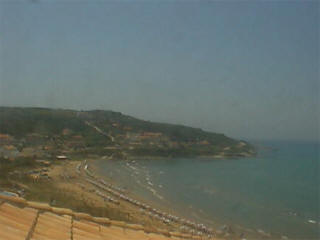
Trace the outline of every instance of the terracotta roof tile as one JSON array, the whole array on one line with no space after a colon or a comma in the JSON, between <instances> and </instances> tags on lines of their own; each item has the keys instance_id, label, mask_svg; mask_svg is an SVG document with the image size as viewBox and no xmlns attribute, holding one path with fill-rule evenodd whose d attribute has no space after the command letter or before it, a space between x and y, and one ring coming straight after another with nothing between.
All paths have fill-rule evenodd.
<instances>
[{"instance_id":1,"label":"terracotta roof tile","mask_svg":"<svg viewBox=\"0 0 320 240\"><path fill-rule=\"evenodd\" d=\"M64 217L52 214L45 213L43 214L39 214L36 225L34 231L32 235L32 238L37 238L44 237L52 239L63 240L70 240L71 238L71 218L69 219L64 218Z\"/></svg>"},{"instance_id":2,"label":"terracotta roof tile","mask_svg":"<svg viewBox=\"0 0 320 240\"><path fill-rule=\"evenodd\" d=\"M36 219L37 211L38 210L25 208L22 209L7 203L5 203L0 206L0 239L21 239L25 240L29 233L32 226Z\"/></svg>"},{"instance_id":3,"label":"terracotta roof tile","mask_svg":"<svg viewBox=\"0 0 320 240\"><path fill-rule=\"evenodd\" d=\"M52 208L48 205L35 203L30 203L20 198L12 198L12 201L7 197L2 198L0 194L0 240L88 240L163 240L182 239L154 233L147 233L143 231L143 227L139 225L130 225L123 222L100 218L94 218L87 214L75 213L68 209L64 209ZM16 204L22 205L26 206L22 208L15 205ZM6 201L1 204L2 200Z\"/></svg>"}]
</instances>

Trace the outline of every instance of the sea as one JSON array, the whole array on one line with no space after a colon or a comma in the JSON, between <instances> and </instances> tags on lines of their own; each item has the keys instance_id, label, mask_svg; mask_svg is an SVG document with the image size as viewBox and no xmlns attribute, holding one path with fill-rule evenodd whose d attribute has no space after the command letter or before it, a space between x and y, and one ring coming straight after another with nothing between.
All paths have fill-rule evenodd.
<instances>
[{"instance_id":1,"label":"sea","mask_svg":"<svg viewBox=\"0 0 320 240\"><path fill-rule=\"evenodd\" d=\"M320 191L319 172L320 168L319 143L315 142L280 141L252 141L259 153L255 157L219 159L207 158L180 158L120 160L109 160L105 159L95 160L93 164L98 174L113 182L141 200L167 212L201 223L218 230L228 227L237 235L247 239L258 239L262 238L279 239L320 239Z\"/></svg>"}]
</instances>

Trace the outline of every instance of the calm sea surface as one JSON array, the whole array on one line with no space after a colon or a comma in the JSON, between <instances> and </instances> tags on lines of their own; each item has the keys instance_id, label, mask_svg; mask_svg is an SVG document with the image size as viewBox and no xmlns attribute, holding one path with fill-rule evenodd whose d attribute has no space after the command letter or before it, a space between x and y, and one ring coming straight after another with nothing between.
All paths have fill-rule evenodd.
<instances>
[{"instance_id":1,"label":"calm sea surface","mask_svg":"<svg viewBox=\"0 0 320 240\"><path fill-rule=\"evenodd\" d=\"M225 224L229 225L238 232L245 232L245 236L249 238L258 232L264 232L274 237L286 236L290 238L304 239L309 238L320 238L319 194L319 172L320 168L319 149L319 143L285 142L256 142L259 153L257 157L251 158L213 160L215 159L174 159L125 161L105 160L98 160L94 163L99 174L113 180L119 185L127 189L131 194L139 196L147 202L151 202L159 208L168 209L180 216L195 220L217 228Z\"/></svg>"}]
</instances>

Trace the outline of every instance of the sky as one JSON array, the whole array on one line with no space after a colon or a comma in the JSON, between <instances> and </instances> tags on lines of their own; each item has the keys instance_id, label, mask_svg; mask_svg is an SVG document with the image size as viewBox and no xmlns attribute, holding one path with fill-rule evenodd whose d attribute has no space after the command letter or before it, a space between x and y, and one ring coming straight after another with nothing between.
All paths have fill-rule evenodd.
<instances>
[{"instance_id":1,"label":"sky","mask_svg":"<svg viewBox=\"0 0 320 240\"><path fill-rule=\"evenodd\" d=\"M319 115L320 111L319 88L319 1L313 1L107 1L37 0L29 1L1 0L0 5L0 106L30 106L84 110L96 109L113 110L146 120L187 125L225 134L230 137L244 139L319 140Z\"/></svg>"}]
</instances>

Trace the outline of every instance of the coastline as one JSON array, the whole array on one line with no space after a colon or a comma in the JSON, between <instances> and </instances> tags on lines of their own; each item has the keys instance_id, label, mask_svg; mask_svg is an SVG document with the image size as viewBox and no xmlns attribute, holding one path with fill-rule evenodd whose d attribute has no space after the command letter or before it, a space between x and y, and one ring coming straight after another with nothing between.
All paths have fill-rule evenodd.
<instances>
[{"instance_id":1,"label":"coastline","mask_svg":"<svg viewBox=\"0 0 320 240\"><path fill-rule=\"evenodd\" d=\"M85 161L73 161L63 162L57 165L53 165L49 171L49 175L57 188L71 195L79 201L84 201L95 209L100 209L105 208L104 212L93 211L93 214L97 214L101 217L106 217L115 218L115 215L118 215L117 220L123 221L136 224L140 224L151 229L157 228L180 233L203 237L203 239L210 239L217 234L212 229L208 228L202 224L192 222L188 220L182 219L166 212L173 213L172 209L166 209L162 206L159 206L148 201L135 194L129 193L124 190L117 187L116 183L109 179L106 181L104 177L97 174L94 167L90 164L93 160ZM116 195L120 193L123 196Z\"/></svg>"},{"instance_id":2,"label":"coastline","mask_svg":"<svg viewBox=\"0 0 320 240\"><path fill-rule=\"evenodd\" d=\"M150 228L155 228L166 229L169 231L178 231L184 233L184 228L180 229L181 225L177 224L169 225L151 217L140 210L140 208L132 204L117 198L107 193L104 194L120 202L119 205L114 202L104 199L101 195L97 194L96 190L103 192L89 182L85 180L86 175L82 158L77 160L55 161L49 168L49 174L51 181L60 192L73 196L74 201L83 202L86 208L82 210L81 206L76 206L75 210L88 212L94 216L109 217L109 218L136 224L141 224ZM242 233L244 233L247 239L254 239L271 238L277 236L272 234L272 236L262 230L257 228L248 229L229 222L222 223L217 219L204 219L205 215L201 213L192 216L187 207L185 214L181 214L180 209L175 209L176 206L159 204L159 202L155 202L139 192L132 191L130 187L125 190L125 195L129 197L149 205L164 212L168 212L181 218L184 215L198 222L206 224L207 227L213 228L214 235L226 239L242 239ZM122 163L126 166L127 161L122 159L116 160L102 159L97 157L93 157L87 160L89 171L93 173L96 179L103 179L107 182L117 186L124 186L119 179L113 179L109 176L99 172L99 167L93 163L96 161L112 161ZM56 206L74 208L71 206L65 205L65 203L57 200ZM78 171L78 165L81 165L80 175ZM37 200L29 196L31 200ZM144 158L150 159L148 156ZM124 172L124 176L128 173ZM48 200L43 201L48 203Z\"/></svg>"},{"instance_id":3,"label":"coastline","mask_svg":"<svg viewBox=\"0 0 320 240\"><path fill-rule=\"evenodd\" d=\"M88 170L87 174L94 179L101 183L105 186L110 187L110 186L114 189L119 190L120 194L114 193L109 189L105 189L108 191L126 201L136 206L143 216L148 215L151 217L153 222L160 222L164 224L163 226L171 230L180 231L194 235L199 235L203 237L207 234L207 237L212 237L212 235L215 235L213 229L207 227L201 223L196 223L192 221L177 216L174 212L172 208L168 208L154 202L141 197L141 196L134 193L129 190L122 189L118 187L116 182L105 176L98 175L95 170L91 161L90 160L84 168ZM106 183L105 179L108 179ZM104 188L100 186L100 188Z\"/></svg>"},{"instance_id":4,"label":"coastline","mask_svg":"<svg viewBox=\"0 0 320 240\"><path fill-rule=\"evenodd\" d=\"M158 202L144 196L142 198L141 194L136 193L134 190L130 189L125 189L127 196L154 207L155 208L160 210L161 211L168 212L173 215L181 215L176 210L167 204L161 203ZM90 161L89 160L90 168L91 169L93 169L93 171L96 177L107 181L108 182L112 184L117 185L120 183L113 179L108 176L103 175L98 173L99 171L96 169L98 168L92 161L94 160ZM154 193L153 192L153 196L156 197ZM160 158L163 159L167 159L165 158Z\"/></svg>"},{"instance_id":5,"label":"coastline","mask_svg":"<svg viewBox=\"0 0 320 240\"><path fill-rule=\"evenodd\" d=\"M94 174L94 179L103 179L116 187L121 186L121 182L116 179L111 179L97 171L97 167L93 161L125 161L121 159L117 160L100 160L100 158L92 158L89 160L77 160L55 161L49 168L48 174L51 180L46 184L45 180L41 180L37 183L33 183L35 189L40 187L37 191L41 194L40 198L32 193L26 195L27 200L46 202L58 207L66 207L78 211L82 211L98 217L106 217L116 220L136 224L141 224L145 227L152 229L163 229L170 231L185 233L189 233L189 231L185 231L181 224L167 224L160 220L148 215L138 207L132 204L117 198L107 193L103 194L120 202L120 204L104 199L103 195L98 193L97 190L102 193L102 191L86 180L86 174L84 170L84 162L89 163L88 167L90 172ZM166 206L153 201L137 192L131 191L131 189L126 189L125 195L138 201L149 205L161 211L170 213L181 218L185 215L189 218L205 224L207 228L212 228L212 235L225 239L243 239L243 232L247 239L254 239L273 238L269 234L260 229L249 229L238 226L232 223L224 223L217 221L220 219L213 219L209 221L204 220L201 213L196 216L191 215L187 207L185 214L181 214L173 205ZM72 196L72 203L63 200ZM53 189L48 189L48 184L54 184ZM46 188L46 192L42 192L44 189L42 185ZM197 234L197 230L191 234ZM21 185L22 188L27 189L26 187ZM54 195L58 192L58 196Z\"/></svg>"},{"instance_id":6,"label":"coastline","mask_svg":"<svg viewBox=\"0 0 320 240\"><path fill-rule=\"evenodd\" d=\"M261 232L258 232L252 229L245 228L233 223L224 223L219 221L219 219L213 219L203 211L199 212L196 212L194 206L185 206L183 210L174 205L170 203L166 204L162 201L155 201L155 199L151 199L144 194L137 193L133 191L129 191L128 196L148 204L162 211L168 212L172 214L181 218L188 219L187 222L196 222L200 225L204 225L212 231L214 236L224 239L231 239L235 240L246 239L259 239L270 238L271 236L261 230ZM116 185L120 183L108 176L102 174L97 173L96 168L100 167L92 163L94 160L92 160L90 167L95 173L98 178L106 179ZM176 230L181 231L182 226L178 224ZM109 161L125 161L123 160L116 160L106 160ZM182 229L184 233L188 232L183 227ZM167 158L160 158L165 160L169 158ZM150 158L146 157L146 159L151 160ZM96 159L94 161L101 161ZM129 159L132 160L138 160L136 159ZM246 238L243 238L245 234ZM188 210L192 210L191 212Z\"/></svg>"},{"instance_id":7,"label":"coastline","mask_svg":"<svg viewBox=\"0 0 320 240\"><path fill-rule=\"evenodd\" d=\"M221 154L209 155L188 155L168 156L156 156L152 155L136 156L126 156L126 160L164 160L172 158L184 158L188 159L189 158L196 159L200 159L209 158L215 160L219 160L238 159L252 157L253 157L257 156L257 152L256 152L249 154L245 154L225 155ZM114 161L114 158L111 157L107 159L113 159ZM122 160L124 159L120 159L118 160Z\"/></svg>"},{"instance_id":8,"label":"coastline","mask_svg":"<svg viewBox=\"0 0 320 240\"><path fill-rule=\"evenodd\" d=\"M175 211L178 216L188 215L186 218L192 219L191 218L195 221L203 223L210 227L214 229L217 236L222 237L226 239L243 239L245 235L245 239L261 239L270 238L268 239L279 238L279 240L282 236L274 232L265 231L263 227L256 227L251 228L247 226L246 227L239 222L225 221L218 218L218 216L210 216L203 212L198 212L197 208L189 209L189 205L183 206L184 210L181 212L181 207L174 204L170 204L169 212ZM134 164L129 159L125 160L121 159L121 160L112 159L114 160L105 160L108 161L114 161L115 165L111 164L108 168L108 165L99 164L96 166L98 170L102 168L108 169L113 172L115 177L117 173L118 167L122 165L124 169L128 168L127 163ZM125 178L119 177L121 178L111 179L109 180L116 184L120 184L124 187L127 186L131 186L130 181L127 183ZM123 171L121 166L118 171L122 173L123 176L131 176L130 172ZM150 200L148 196L152 194L141 194L141 191L136 192L142 195L143 202L146 199ZM103 175L104 171L100 172L101 177L105 178L112 177L112 173ZM146 157L146 159L151 160L150 158ZM165 160L168 158L160 158ZM151 204L155 203L151 200ZM136 189L133 184L133 189ZM129 170L133 173L135 171ZM155 188L159 191L161 189ZM97 162L101 161L96 159ZM144 169L143 166L140 170ZM95 165L90 165L93 167ZM153 179L152 182L154 184ZM284 238L287 236L283 236Z\"/></svg>"}]
</instances>

